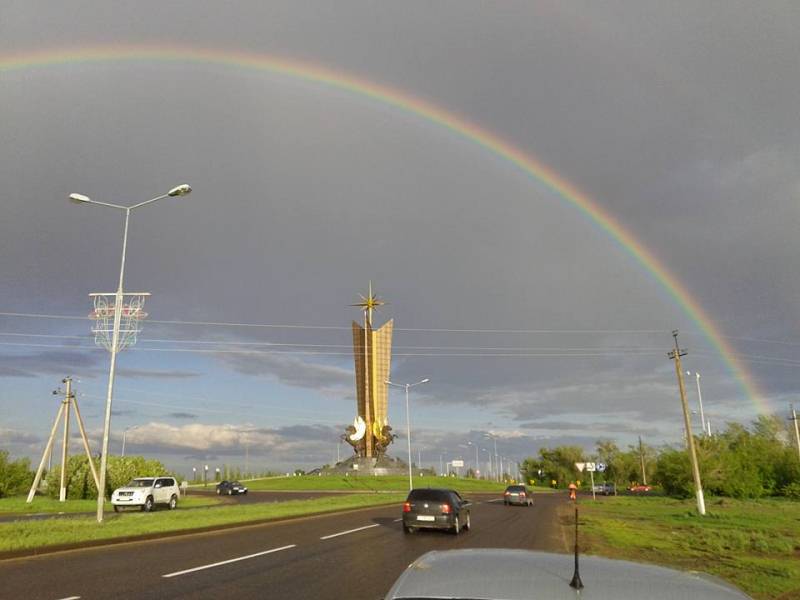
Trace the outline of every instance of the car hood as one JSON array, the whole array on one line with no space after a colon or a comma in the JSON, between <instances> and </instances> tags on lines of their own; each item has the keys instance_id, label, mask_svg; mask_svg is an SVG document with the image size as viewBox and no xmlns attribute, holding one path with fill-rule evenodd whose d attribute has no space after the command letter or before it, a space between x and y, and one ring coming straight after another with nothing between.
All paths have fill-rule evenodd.
<instances>
[{"instance_id":1,"label":"car hood","mask_svg":"<svg viewBox=\"0 0 800 600\"><path fill-rule=\"evenodd\" d=\"M418 558L399 578L386 596L386 600L397 598L458 598L508 600L529 600L534 589L537 597L552 600L575 600L578 593L568 585L574 569L574 555L522 550L492 549L462 549L464 550L431 551ZM608 559L592 556L580 556L580 574L585 587L578 595L587 600L620 600L625 599L674 600L689 598L700 600L721 600L748 599L747 595L720 580L701 573L677 571L658 566Z\"/></svg>"}]
</instances>

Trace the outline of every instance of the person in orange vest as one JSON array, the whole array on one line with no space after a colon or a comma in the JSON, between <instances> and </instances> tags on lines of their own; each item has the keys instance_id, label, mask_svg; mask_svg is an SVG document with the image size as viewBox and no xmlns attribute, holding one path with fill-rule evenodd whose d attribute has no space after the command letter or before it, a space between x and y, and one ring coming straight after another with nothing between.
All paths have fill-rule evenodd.
<instances>
[{"instance_id":1,"label":"person in orange vest","mask_svg":"<svg viewBox=\"0 0 800 600\"><path fill-rule=\"evenodd\" d=\"M569 495L569 499L574 501L576 498L577 487L575 483L571 483L568 485Z\"/></svg>"}]
</instances>

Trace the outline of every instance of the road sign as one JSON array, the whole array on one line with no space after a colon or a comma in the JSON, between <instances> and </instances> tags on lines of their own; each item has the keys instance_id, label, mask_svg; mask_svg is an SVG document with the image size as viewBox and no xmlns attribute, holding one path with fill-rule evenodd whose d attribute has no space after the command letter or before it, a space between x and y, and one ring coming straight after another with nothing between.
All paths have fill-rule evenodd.
<instances>
[{"instance_id":1,"label":"road sign","mask_svg":"<svg viewBox=\"0 0 800 600\"><path fill-rule=\"evenodd\" d=\"M583 472L586 466L586 463L577 463L576 461L575 465L576 469L580 472Z\"/></svg>"},{"instance_id":2,"label":"road sign","mask_svg":"<svg viewBox=\"0 0 800 600\"><path fill-rule=\"evenodd\" d=\"M451 465L455 468L456 467L463 467L464 465L464 461L462 460L457 460L459 459L451 461Z\"/></svg>"},{"instance_id":3,"label":"road sign","mask_svg":"<svg viewBox=\"0 0 800 600\"><path fill-rule=\"evenodd\" d=\"M596 471L596 464L593 462L586 462L585 467L587 472L592 472L592 473Z\"/></svg>"},{"instance_id":4,"label":"road sign","mask_svg":"<svg viewBox=\"0 0 800 600\"><path fill-rule=\"evenodd\" d=\"M605 471L607 467L606 463L600 462L596 464L597 471L602 472L604 472Z\"/></svg>"}]
</instances>

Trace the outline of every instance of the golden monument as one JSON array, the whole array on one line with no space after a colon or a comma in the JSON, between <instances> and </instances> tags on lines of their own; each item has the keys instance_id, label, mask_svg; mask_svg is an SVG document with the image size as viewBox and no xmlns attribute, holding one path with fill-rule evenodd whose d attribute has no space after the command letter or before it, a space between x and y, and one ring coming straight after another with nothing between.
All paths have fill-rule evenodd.
<instances>
[{"instance_id":1,"label":"golden monument","mask_svg":"<svg viewBox=\"0 0 800 600\"><path fill-rule=\"evenodd\" d=\"M373 329L372 314L374 309L385 304L373 294L370 281L368 297L361 296L361 302L351 306L358 306L364 310L364 327L353 321L352 325L357 395L357 414L352 425L342 437L346 441L353 447L357 456L361 458L379 458L383 456L389 444L395 439L388 422L388 387L386 383L390 377L391 345L394 320L390 320L378 329Z\"/></svg>"}]
</instances>

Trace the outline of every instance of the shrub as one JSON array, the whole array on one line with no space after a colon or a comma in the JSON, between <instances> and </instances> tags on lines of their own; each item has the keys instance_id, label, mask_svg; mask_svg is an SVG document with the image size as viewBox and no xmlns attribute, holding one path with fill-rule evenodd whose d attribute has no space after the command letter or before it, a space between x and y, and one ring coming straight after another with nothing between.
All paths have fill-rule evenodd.
<instances>
[{"instance_id":1,"label":"shrub","mask_svg":"<svg viewBox=\"0 0 800 600\"><path fill-rule=\"evenodd\" d=\"M0 451L0 498L10 496L26 493L29 489L33 482L34 476L34 472L30 470L30 463L27 458L19 459L15 461L10 461L8 451Z\"/></svg>"}]
</instances>

